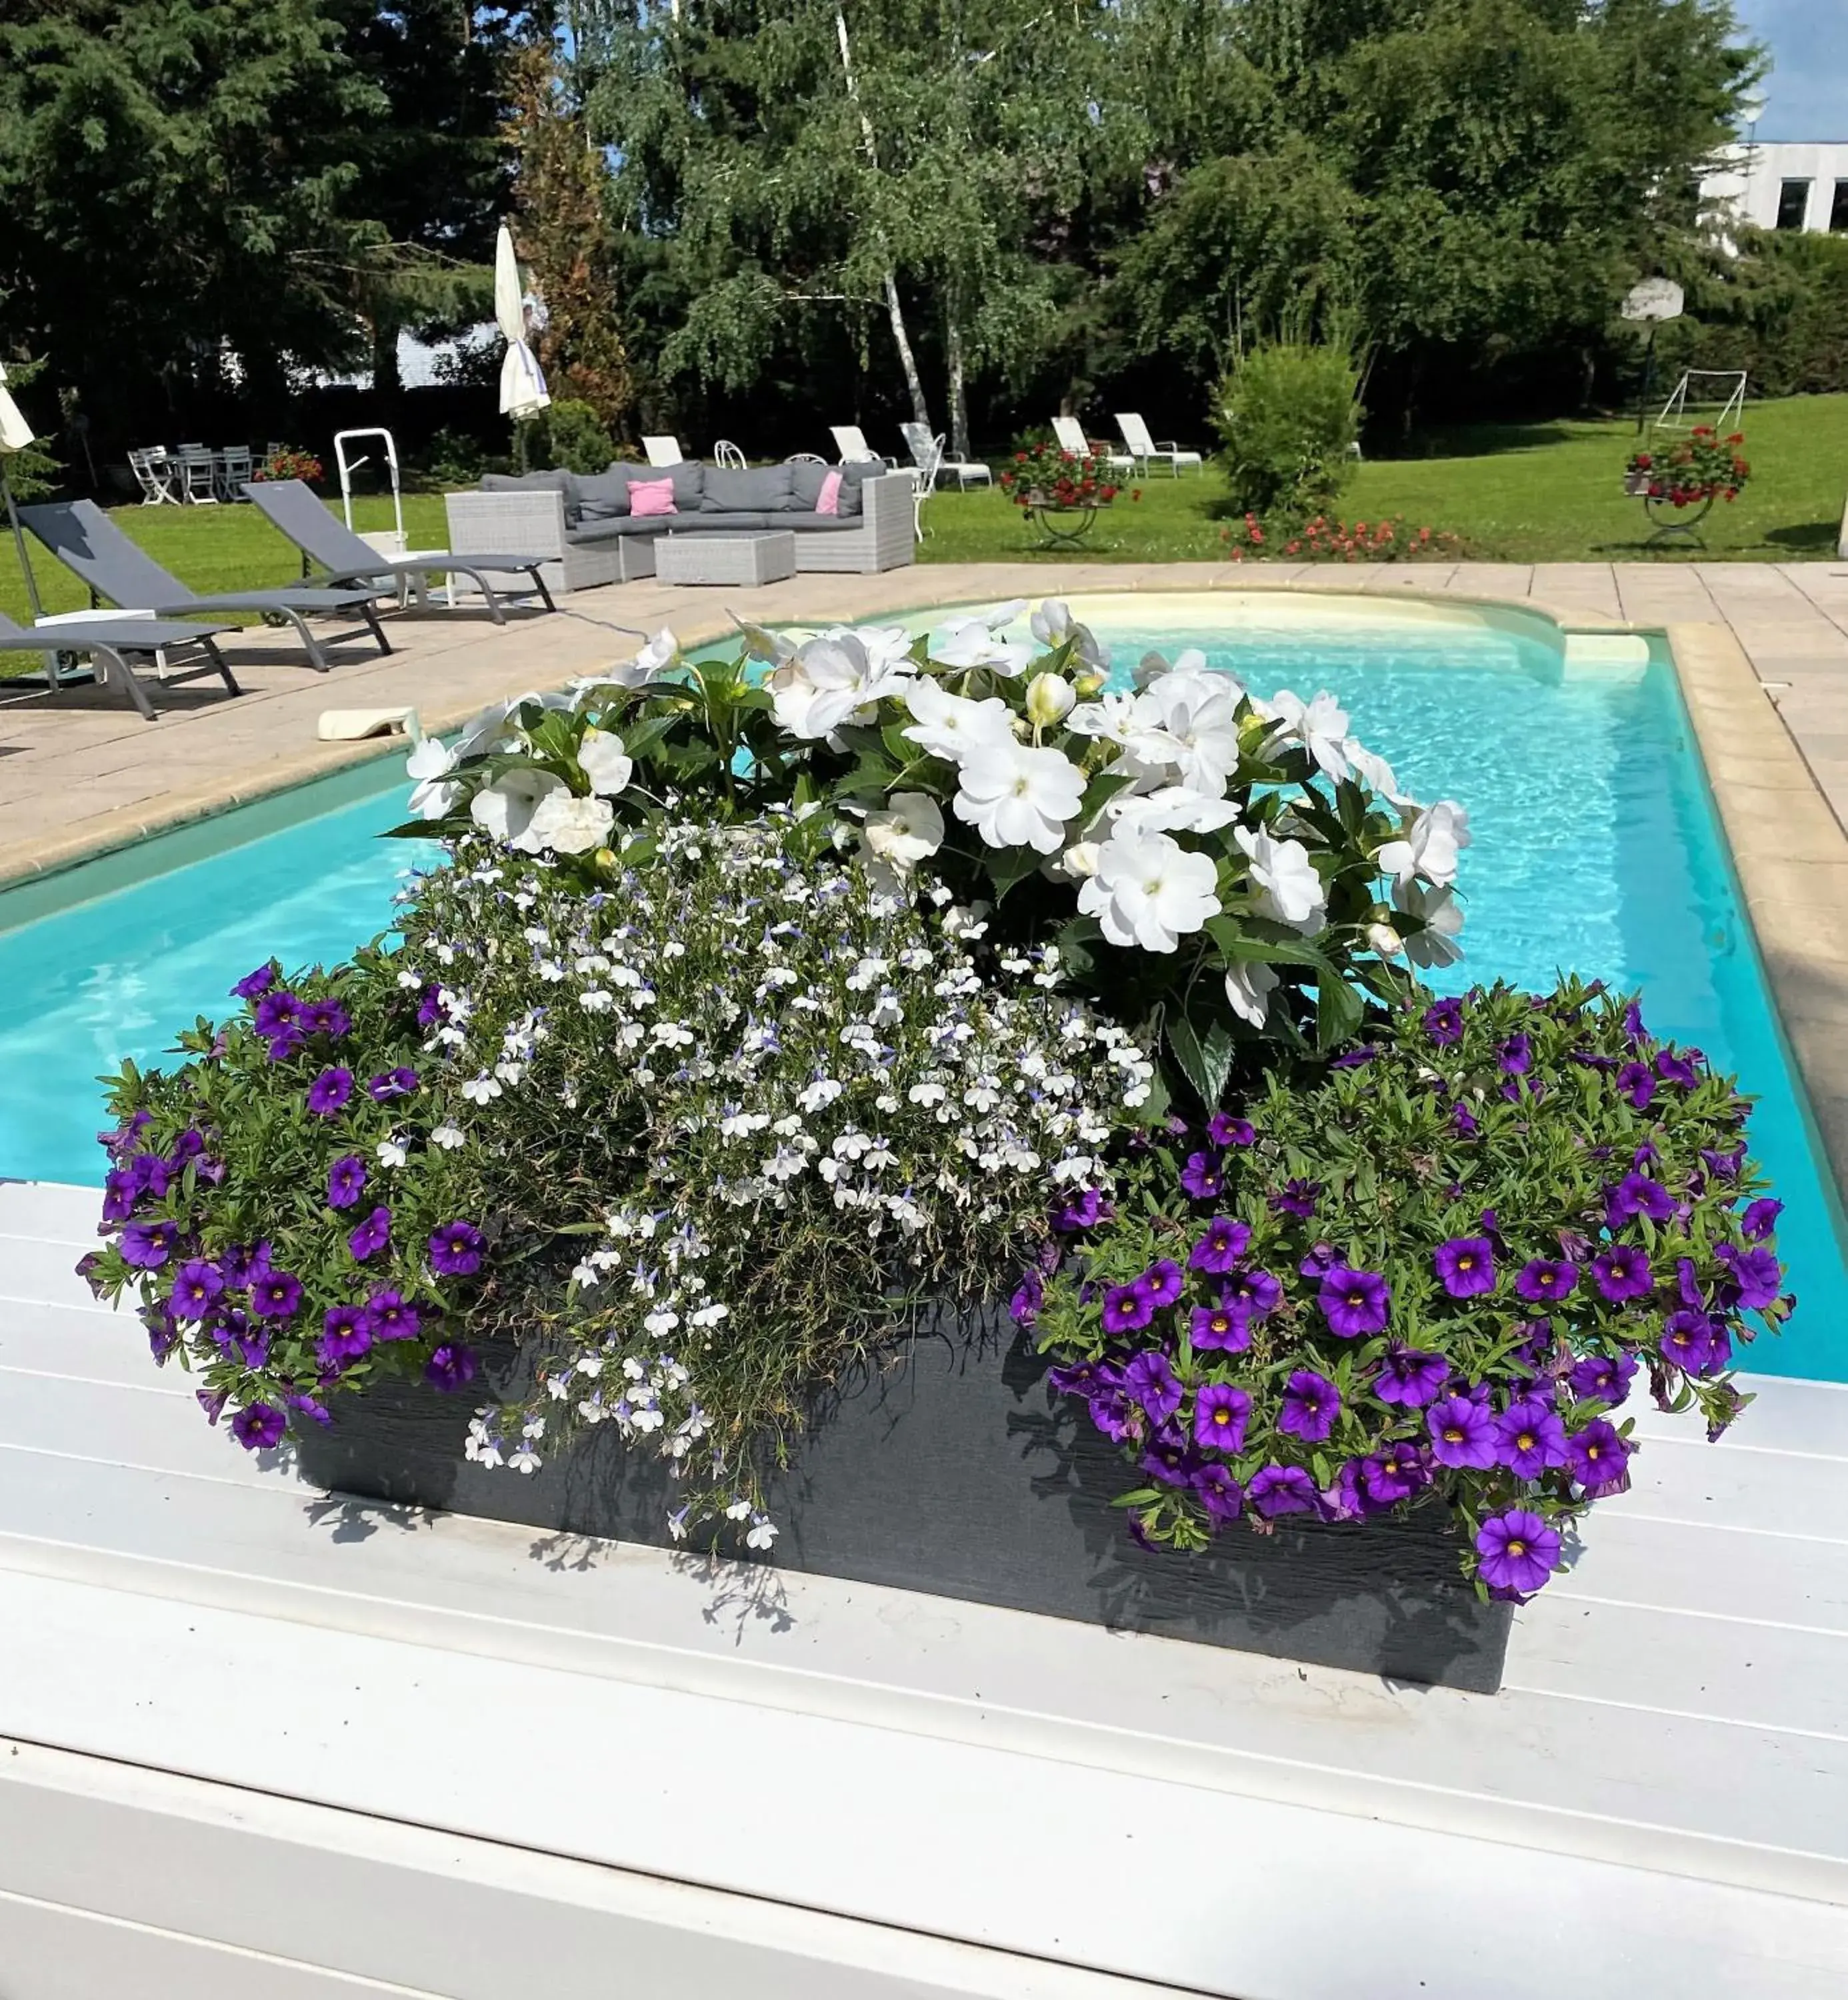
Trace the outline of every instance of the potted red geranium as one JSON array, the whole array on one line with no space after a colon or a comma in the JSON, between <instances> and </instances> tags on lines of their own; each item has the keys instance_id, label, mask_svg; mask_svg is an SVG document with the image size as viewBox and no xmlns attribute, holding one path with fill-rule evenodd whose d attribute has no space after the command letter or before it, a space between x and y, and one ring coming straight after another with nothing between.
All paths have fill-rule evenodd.
<instances>
[{"instance_id":1,"label":"potted red geranium","mask_svg":"<svg viewBox=\"0 0 1848 2000\"><path fill-rule=\"evenodd\" d=\"M1002 490L1054 543L1075 542L1089 530L1098 509L1112 503L1120 489L1113 479L1108 460L1099 455L1074 453L1052 443L1040 443L1018 450L1001 474Z\"/></svg>"}]
</instances>

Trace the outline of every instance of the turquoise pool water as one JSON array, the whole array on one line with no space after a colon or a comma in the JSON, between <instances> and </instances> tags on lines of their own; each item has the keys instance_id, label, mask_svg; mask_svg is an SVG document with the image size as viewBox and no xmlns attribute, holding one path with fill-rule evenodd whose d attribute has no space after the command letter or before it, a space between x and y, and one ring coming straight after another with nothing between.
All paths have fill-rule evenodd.
<instances>
[{"instance_id":1,"label":"turquoise pool water","mask_svg":"<svg viewBox=\"0 0 1848 2000\"><path fill-rule=\"evenodd\" d=\"M1700 1046L1759 1098L1752 1139L1787 1204L1780 1241L1801 1304L1786 1335L1752 1349L1748 1365L1763 1372L1848 1381L1848 1283L1839 1216L1770 1002L1672 670L1665 664L1570 666L1537 630L1454 621L1365 623L1259 612L1234 633L1177 614L1165 627L1159 602L1115 600L1090 614L1124 679L1144 650L1197 644L1258 692L1333 690L1350 713L1353 731L1393 763L1405 788L1426 798L1452 796L1469 807L1475 842L1464 857L1467 960L1439 980L1453 991L1492 976L1543 987L1562 968L1641 988L1652 1030ZM345 797L290 827L273 828L276 807L234 813L135 857L165 871L118 888L104 863L73 873L61 891L89 899L40 915L16 893L0 905L0 1175L100 1183L101 1092L92 1079L125 1056L158 1061L178 1027L224 1010L231 981L273 953L290 966L343 955L387 925L401 880L429 850L375 838L405 812L395 760L343 781Z\"/></svg>"}]
</instances>

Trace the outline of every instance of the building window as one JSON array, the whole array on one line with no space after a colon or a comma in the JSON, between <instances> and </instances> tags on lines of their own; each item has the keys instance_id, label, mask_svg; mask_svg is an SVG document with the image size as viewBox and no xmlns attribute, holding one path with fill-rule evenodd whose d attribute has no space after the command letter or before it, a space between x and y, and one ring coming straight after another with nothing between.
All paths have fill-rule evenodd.
<instances>
[{"instance_id":1,"label":"building window","mask_svg":"<svg viewBox=\"0 0 1848 2000\"><path fill-rule=\"evenodd\" d=\"M1836 232L1848 232L1848 179L1839 179L1835 182L1829 227L1831 231Z\"/></svg>"},{"instance_id":2,"label":"building window","mask_svg":"<svg viewBox=\"0 0 1848 2000\"><path fill-rule=\"evenodd\" d=\"M1775 226L1779 230L1800 230L1804 227L1812 182L1808 179L1784 179L1781 184Z\"/></svg>"}]
</instances>

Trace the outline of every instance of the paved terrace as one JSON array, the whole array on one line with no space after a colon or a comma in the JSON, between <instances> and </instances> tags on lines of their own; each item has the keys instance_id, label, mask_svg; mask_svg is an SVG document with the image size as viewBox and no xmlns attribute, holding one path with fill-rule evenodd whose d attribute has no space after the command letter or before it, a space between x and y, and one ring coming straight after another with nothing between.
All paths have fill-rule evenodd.
<instances>
[{"instance_id":1,"label":"paved terrace","mask_svg":"<svg viewBox=\"0 0 1848 2000\"><path fill-rule=\"evenodd\" d=\"M323 710L414 704L428 730L448 730L495 697L559 684L633 649L635 634L669 624L689 645L723 634L733 606L765 622L849 622L938 604L1099 592L1287 589L1470 599L1530 606L1576 629L1668 629L1760 946L1839 1182L1848 1186L1848 564L1113 565L1075 561L1023 564L926 564L873 575L805 575L756 589L696 590L641 582L571 595L559 616L518 615L500 627L478 610L390 619L392 658L356 645L325 676L296 663L283 635L256 629L228 652L247 693L234 701L203 680L163 696L164 719L152 725L96 689L0 703L0 884L45 874L166 828L380 754L380 743L320 744L315 727Z\"/></svg>"}]
</instances>

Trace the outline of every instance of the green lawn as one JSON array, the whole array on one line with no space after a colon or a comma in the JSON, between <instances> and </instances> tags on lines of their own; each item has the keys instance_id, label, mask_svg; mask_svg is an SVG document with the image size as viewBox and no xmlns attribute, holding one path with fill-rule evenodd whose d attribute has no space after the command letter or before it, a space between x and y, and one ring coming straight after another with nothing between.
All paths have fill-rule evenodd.
<instances>
[{"instance_id":1,"label":"green lawn","mask_svg":"<svg viewBox=\"0 0 1848 2000\"><path fill-rule=\"evenodd\" d=\"M1412 530L1425 525L1461 535L1472 557L1507 561L1690 559L1685 544L1645 550L1640 505L1620 493L1621 466L1635 439L1629 422L1558 422L1526 426L1478 427L1428 438L1429 455L1370 460L1356 467L1339 510L1350 521L1400 515ZM1755 477L1739 502L1717 509L1704 528L1708 557L1781 561L1832 555L1848 481L1848 395L1788 399L1750 405L1745 428ZM1017 510L997 491L941 492L927 504L924 561L1209 559L1221 554L1224 484L1211 466L1178 480L1158 475L1126 491L1075 551L1042 550ZM182 581L203 593L290 582L300 574L294 550L248 506L183 509L122 507L115 518ZM446 543L440 494L413 494L405 497L405 524L413 547ZM86 599L75 580L35 546L34 567L47 611L82 608ZM27 601L10 546L0 546L0 609L24 621ZM369 530L391 526L389 501L371 498L357 503L356 526ZM36 664L20 655L0 655L0 675Z\"/></svg>"}]
</instances>

